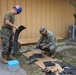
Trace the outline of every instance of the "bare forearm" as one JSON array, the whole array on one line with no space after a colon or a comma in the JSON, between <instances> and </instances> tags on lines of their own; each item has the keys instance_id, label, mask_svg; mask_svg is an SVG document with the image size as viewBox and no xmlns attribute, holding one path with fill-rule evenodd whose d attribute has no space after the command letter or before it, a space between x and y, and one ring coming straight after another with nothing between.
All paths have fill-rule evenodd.
<instances>
[{"instance_id":1,"label":"bare forearm","mask_svg":"<svg viewBox=\"0 0 76 75\"><path fill-rule=\"evenodd\" d=\"M18 28L13 24L10 22L8 21L10 20L5 20L6 24L10 26L12 29L14 27L16 29Z\"/></svg>"}]
</instances>

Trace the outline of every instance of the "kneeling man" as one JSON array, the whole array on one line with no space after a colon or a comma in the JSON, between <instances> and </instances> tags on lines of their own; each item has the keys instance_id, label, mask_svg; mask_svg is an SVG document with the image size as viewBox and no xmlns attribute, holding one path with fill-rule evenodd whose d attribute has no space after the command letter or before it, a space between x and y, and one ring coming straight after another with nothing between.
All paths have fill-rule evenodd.
<instances>
[{"instance_id":1,"label":"kneeling man","mask_svg":"<svg viewBox=\"0 0 76 75\"><path fill-rule=\"evenodd\" d=\"M58 43L56 39L54 34L52 32L48 31L47 30L45 27L41 27L39 33L40 31L41 36L38 42L37 43L37 48L38 48L47 52L49 52L49 56L50 55L52 56L50 57L55 56L55 51L58 46Z\"/></svg>"}]
</instances>

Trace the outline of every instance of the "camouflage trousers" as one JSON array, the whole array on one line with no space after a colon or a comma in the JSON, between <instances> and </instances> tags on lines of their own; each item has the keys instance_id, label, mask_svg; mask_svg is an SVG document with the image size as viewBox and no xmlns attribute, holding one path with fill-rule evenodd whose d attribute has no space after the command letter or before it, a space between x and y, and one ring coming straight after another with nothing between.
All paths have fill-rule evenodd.
<instances>
[{"instance_id":1,"label":"camouflage trousers","mask_svg":"<svg viewBox=\"0 0 76 75\"><path fill-rule=\"evenodd\" d=\"M55 50L56 50L58 46L57 45L53 45L48 47L44 50L47 52L51 52L49 53L55 52ZM39 45L41 48L42 50L42 47L48 45L45 43L43 43Z\"/></svg>"},{"instance_id":2,"label":"camouflage trousers","mask_svg":"<svg viewBox=\"0 0 76 75\"><path fill-rule=\"evenodd\" d=\"M10 29L2 28L0 32L0 36L2 40L2 56L5 55L9 55L11 53L13 44L13 39L12 41L13 37L13 33L12 29Z\"/></svg>"}]
</instances>

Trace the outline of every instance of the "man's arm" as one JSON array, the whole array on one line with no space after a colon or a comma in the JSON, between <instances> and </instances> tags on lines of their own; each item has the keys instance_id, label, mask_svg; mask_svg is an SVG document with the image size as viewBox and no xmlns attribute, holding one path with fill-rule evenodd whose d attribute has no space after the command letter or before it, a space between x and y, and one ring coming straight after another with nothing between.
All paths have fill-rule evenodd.
<instances>
[{"instance_id":1,"label":"man's arm","mask_svg":"<svg viewBox=\"0 0 76 75\"><path fill-rule=\"evenodd\" d=\"M41 36L37 43L37 47L39 47L39 46L43 41L43 37Z\"/></svg>"},{"instance_id":2,"label":"man's arm","mask_svg":"<svg viewBox=\"0 0 76 75\"><path fill-rule=\"evenodd\" d=\"M4 22L5 20L6 25L8 25L12 28L18 29L18 27L17 27L13 24L10 22L11 17L10 13L7 12L4 17Z\"/></svg>"},{"instance_id":3,"label":"man's arm","mask_svg":"<svg viewBox=\"0 0 76 75\"><path fill-rule=\"evenodd\" d=\"M6 18L5 22L6 24L13 28L18 29L18 27L13 24L8 20Z\"/></svg>"}]
</instances>

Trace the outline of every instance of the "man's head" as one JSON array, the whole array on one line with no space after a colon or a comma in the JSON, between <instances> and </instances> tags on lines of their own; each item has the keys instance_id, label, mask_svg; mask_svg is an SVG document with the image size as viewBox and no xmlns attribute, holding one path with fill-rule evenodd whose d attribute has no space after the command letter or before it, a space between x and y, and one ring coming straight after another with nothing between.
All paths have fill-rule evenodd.
<instances>
[{"instance_id":1,"label":"man's head","mask_svg":"<svg viewBox=\"0 0 76 75\"><path fill-rule=\"evenodd\" d=\"M46 28L42 26L40 29L40 34L44 36L48 35L47 34L47 29Z\"/></svg>"},{"instance_id":2,"label":"man's head","mask_svg":"<svg viewBox=\"0 0 76 75\"><path fill-rule=\"evenodd\" d=\"M22 9L22 7L18 5L16 6L14 6L12 12L14 15L19 14L21 13Z\"/></svg>"}]
</instances>

